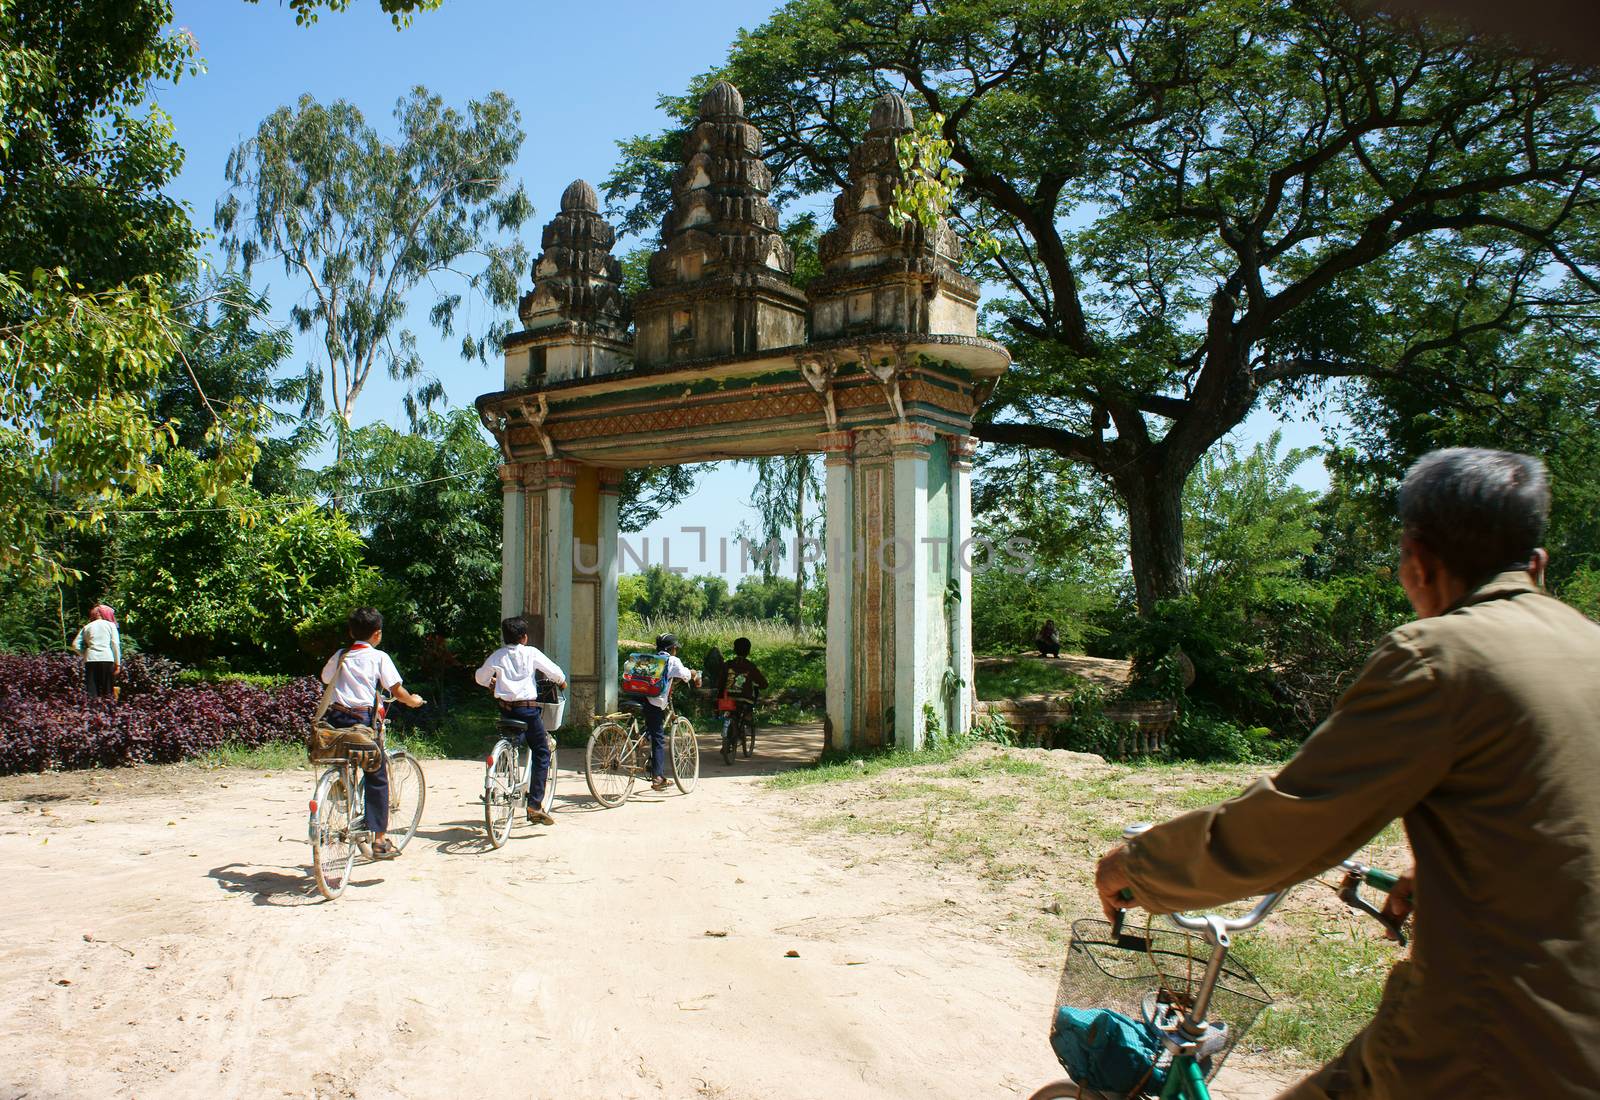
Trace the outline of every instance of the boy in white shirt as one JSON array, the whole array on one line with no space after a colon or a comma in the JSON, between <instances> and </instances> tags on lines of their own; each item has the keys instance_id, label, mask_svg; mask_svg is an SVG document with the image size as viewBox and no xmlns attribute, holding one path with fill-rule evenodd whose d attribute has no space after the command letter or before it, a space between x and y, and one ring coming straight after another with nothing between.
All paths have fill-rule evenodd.
<instances>
[{"instance_id":1,"label":"boy in white shirt","mask_svg":"<svg viewBox=\"0 0 1600 1100\"><path fill-rule=\"evenodd\" d=\"M524 742L531 752L532 760L527 817L531 823L554 825L556 821L539 801L545 793L550 764L549 740L542 722L542 712L536 704L539 698L538 681L540 676L562 688L567 684L561 669L538 649L527 644L529 629L527 621L519 616L505 619L502 624L503 645L492 653L475 673L475 680L480 686L491 688L505 718L525 723Z\"/></svg>"},{"instance_id":2,"label":"boy in white shirt","mask_svg":"<svg viewBox=\"0 0 1600 1100\"><path fill-rule=\"evenodd\" d=\"M380 688L414 709L426 702L403 686L399 672L389 656L376 648L382 639L383 617L374 607L358 607L350 613L347 624L352 643L329 658L321 673L322 684L336 683L332 700L325 717L328 724L339 729L359 725L373 726ZM401 853L386 836L389 812L389 779L385 754L378 769L365 777L365 827L376 835L372 848L374 859L393 859Z\"/></svg>"},{"instance_id":3,"label":"boy in white shirt","mask_svg":"<svg viewBox=\"0 0 1600 1100\"><path fill-rule=\"evenodd\" d=\"M658 694L645 697L642 714L651 742L652 789L659 791L667 786L665 762L665 718L670 699L670 694L675 681L691 681L698 686L701 673L690 669L677 657L678 642L674 634L668 633L659 636L656 640L657 655L667 659L667 669L663 687Z\"/></svg>"}]
</instances>

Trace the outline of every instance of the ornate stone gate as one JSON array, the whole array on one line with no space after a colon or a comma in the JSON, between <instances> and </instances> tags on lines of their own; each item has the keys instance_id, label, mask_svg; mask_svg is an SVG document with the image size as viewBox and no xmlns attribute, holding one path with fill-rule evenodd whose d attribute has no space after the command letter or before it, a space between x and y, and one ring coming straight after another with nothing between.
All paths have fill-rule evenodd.
<instances>
[{"instance_id":1,"label":"ornate stone gate","mask_svg":"<svg viewBox=\"0 0 1600 1100\"><path fill-rule=\"evenodd\" d=\"M834 201L835 226L819 241L823 272L803 291L791 283L792 260L766 196L772 182L738 90L724 81L704 96L649 272L650 287L629 303L621 292L614 230L600 217L595 189L579 180L563 193L560 212L544 231L533 290L520 303L523 330L506 339L505 389L478 398L477 409L501 445L504 513L503 614L527 614L537 643L570 673L577 714L615 709L617 687L617 501L623 471L630 467L821 451L826 461L827 729L832 747L923 746L930 716L948 730L970 725L972 696L970 480L973 414L1010 362L1004 347L976 335L977 286L955 267L960 243L948 226L891 225L886 212L899 176L895 143L914 123L905 101L890 93L874 103L867 135L850 157L849 185Z\"/></svg>"}]
</instances>

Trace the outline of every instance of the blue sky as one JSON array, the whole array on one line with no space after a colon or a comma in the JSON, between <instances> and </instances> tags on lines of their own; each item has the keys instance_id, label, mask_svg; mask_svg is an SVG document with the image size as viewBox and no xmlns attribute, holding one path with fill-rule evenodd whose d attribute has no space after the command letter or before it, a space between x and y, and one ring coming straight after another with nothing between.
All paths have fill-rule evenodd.
<instances>
[{"instance_id":1,"label":"blue sky","mask_svg":"<svg viewBox=\"0 0 1600 1100\"><path fill-rule=\"evenodd\" d=\"M157 94L188 157L172 192L192 207L197 226L210 228L227 156L271 111L308 93L324 101L346 98L383 130L396 100L419 83L457 106L499 88L518 104L527 138L517 170L537 210L525 232L531 253L537 252L539 230L557 209L560 192L580 176L599 186L616 161L616 141L663 126L668 120L655 106L658 94L681 92L690 78L720 62L740 28L757 26L778 4L761 0L698 0L693 4L629 1L600 4L546 4L512 0L447 0L439 11L419 15L409 29L397 33L373 0L357 0L349 12L323 16L315 27L296 27L292 13L274 0L175 0L176 23L193 33L208 71ZM729 534L755 513L745 504L753 477L748 471L724 463L651 531L652 547L687 524ZM463 363L455 346L438 338L425 322L426 303L418 302L412 326L433 372L441 378L452 405L466 405L480 393L501 388L500 367ZM375 378L364 395L356 421L404 423L400 385ZM283 324L302 289L264 264L255 276L270 292L273 317ZM1266 436L1276 419L1262 411L1239 433L1245 442ZM1302 447L1318 441L1316 429L1290 424L1285 443ZM1310 463L1300 479L1313 488L1326 487L1321 469Z\"/></svg>"}]
</instances>

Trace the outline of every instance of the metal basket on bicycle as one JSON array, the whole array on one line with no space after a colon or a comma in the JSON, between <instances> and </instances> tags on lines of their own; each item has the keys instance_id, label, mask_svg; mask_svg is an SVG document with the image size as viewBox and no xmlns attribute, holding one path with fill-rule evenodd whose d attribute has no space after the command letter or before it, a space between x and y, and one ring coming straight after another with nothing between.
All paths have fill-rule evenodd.
<instances>
[{"instance_id":1,"label":"metal basket on bicycle","mask_svg":"<svg viewBox=\"0 0 1600 1100\"><path fill-rule=\"evenodd\" d=\"M1102 919L1080 919L1073 923L1071 941L1056 996L1057 1007L1108 1009L1151 1025L1172 1022L1192 1005L1210 961L1211 947L1202 937L1176 929L1126 925L1116 935L1110 922ZM1230 955L1222 963L1206 1014L1210 1039L1200 1065L1206 1079L1211 1079L1272 998L1247 968ZM1150 1070L1164 1072L1173 1057L1163 1046L1151 1063ZM1147 1094L1145 1086L1130 1093L1135 1096Z\"/></svg>"}]
</instances>

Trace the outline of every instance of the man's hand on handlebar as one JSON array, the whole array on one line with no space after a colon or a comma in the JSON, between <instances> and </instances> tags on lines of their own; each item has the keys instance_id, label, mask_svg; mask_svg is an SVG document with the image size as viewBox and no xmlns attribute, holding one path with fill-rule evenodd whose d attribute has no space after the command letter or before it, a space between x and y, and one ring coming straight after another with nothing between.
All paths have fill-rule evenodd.
<instances>
[{"instance_id":1,"label":"man's hand on handlebar","mask_svg":"<svg viewBox=\"0 0 1600 1100\"><path fill-rule=\"evenodd\" d=\"M1095 885L1101 901L1103 910L1108 920L1115 921L1118 913L1132 904L1131 882L1127 870L1128 850L1126 844L1118 844L1106 852L1099 861L1095 873Z\"/></svg>"},{"instance_id":2,"label":"man's hand on handlebar","mask_svg":"<svg viewBox=\"0 0 1600 1100\"><path fill-rule=\"evenodd\" d=\"M1395 885L1390 891L1381 911L1383 917L1392 922L1395 927L1400 927L1414 910L1415 866L1400 876ZM1386 926L1385 935L1392 940L1399 940L1393 929Z\"/></svg>"}]
</instances>

